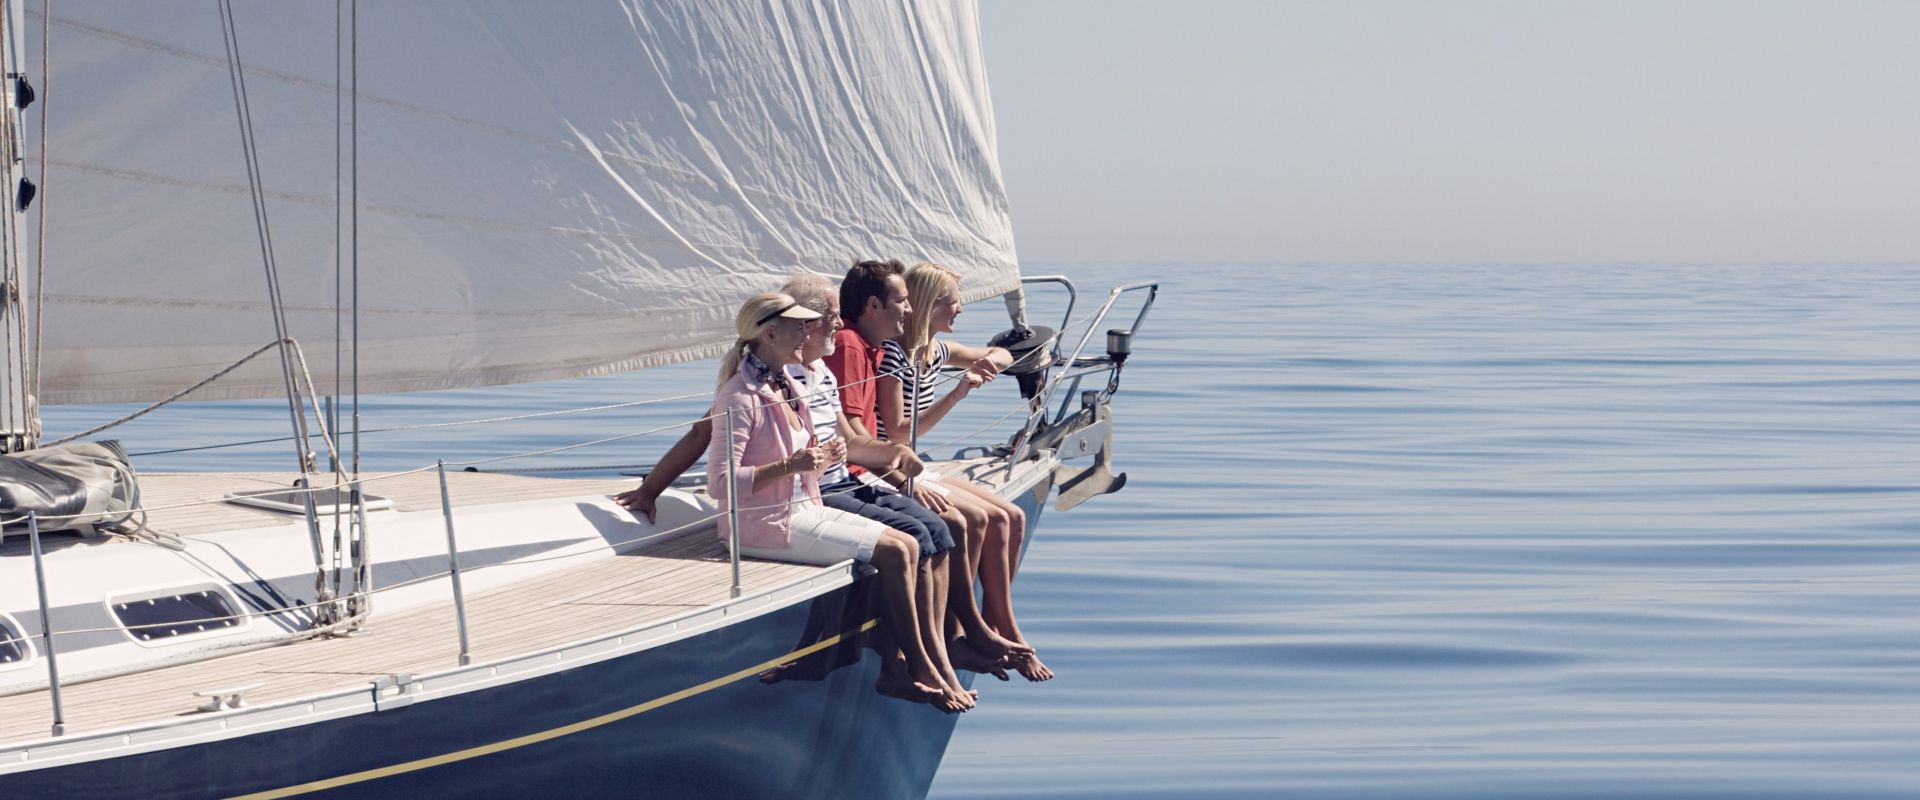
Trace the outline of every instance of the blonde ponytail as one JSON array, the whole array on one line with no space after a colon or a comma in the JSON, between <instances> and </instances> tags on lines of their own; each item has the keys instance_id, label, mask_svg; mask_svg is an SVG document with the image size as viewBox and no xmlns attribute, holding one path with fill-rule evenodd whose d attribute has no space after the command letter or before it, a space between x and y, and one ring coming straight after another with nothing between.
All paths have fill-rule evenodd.
<instances>
[{"instance_id":1,"label":"blonde ponytail","mask_svg":"<svg viewBox=\"0 0 1920 800\"><path fill-rule=\"evenodd\" d=\"M744 360L744 353L750 342L743 340L737 340L722 357L720 363L716 391L720 391L738 372Z\"/></svg>"}]
</instances>

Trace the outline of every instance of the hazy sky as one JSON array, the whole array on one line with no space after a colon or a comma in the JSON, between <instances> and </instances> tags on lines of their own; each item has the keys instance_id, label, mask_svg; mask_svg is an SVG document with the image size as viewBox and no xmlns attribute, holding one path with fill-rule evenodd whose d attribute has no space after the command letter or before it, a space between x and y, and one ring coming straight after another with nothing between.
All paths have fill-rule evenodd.
<instances>
[{"instance_id":1,"label":"hazy sky","mask_svg":"<svg viewBox=\"0 0 1920 800\"><path fill-rule=\"evenodd\" d=\"M980 0L1000 145L1022 260L1128 259L1390 261L1920 261L1920 2L1450 2L1290 2L1251 0Z\"/></svg>"}]
</instances>

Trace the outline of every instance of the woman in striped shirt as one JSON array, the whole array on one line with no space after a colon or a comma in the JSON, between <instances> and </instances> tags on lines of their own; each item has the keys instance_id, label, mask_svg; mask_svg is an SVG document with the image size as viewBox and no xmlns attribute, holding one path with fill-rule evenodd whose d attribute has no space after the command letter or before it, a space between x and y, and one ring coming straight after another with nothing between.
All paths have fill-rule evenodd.
<instances>
[{"instance_id":1,"label":"woman in striped shirt","mask_svg":"<svg viewBox=\"0 0 1920 800\"><path fill-rule=\"evenodd\" d=\"M921 263L906 272L910 309L900 340L887 342L878 382L879 434L892 441L913 441L937 425L972 389L996 377L1013 360L1006 349L940 342L934 335L952 332L954 321L961 312L957 273L937 264ZM970 537L966 544L980 549L967 560L977 565L983 591L980 606L985 621L996 640L973 650L1009 652L1009 664L1029 680L1049 680L1053 673L1036 657L1018 626L1011 604L1011 587L1027 522L1021 508L960 475L944 480L930 470L920 479L934 481L964 514L984 527L985 537ZM966 367L947 394L936 398L940 367Z\"/></svg>"}]
</instances>

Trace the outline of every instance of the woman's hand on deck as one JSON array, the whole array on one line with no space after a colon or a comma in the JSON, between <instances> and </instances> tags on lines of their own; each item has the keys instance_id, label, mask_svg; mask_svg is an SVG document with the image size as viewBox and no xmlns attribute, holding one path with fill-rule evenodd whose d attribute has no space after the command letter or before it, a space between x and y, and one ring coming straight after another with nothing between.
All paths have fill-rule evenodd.
<instances>
[{"instance_id":1,"label":"woman's hand on deck","mask_svg":"<svg viewBox=\"0 0 1920 800\"><path fill-rule=\"evenodd\" d=\"M656 508L657 494L649 490L643 485L634 489L615 495L612 499L637 517L643 516L647 522L652 523L656 521Z\"/></svg>"}]
</instances>

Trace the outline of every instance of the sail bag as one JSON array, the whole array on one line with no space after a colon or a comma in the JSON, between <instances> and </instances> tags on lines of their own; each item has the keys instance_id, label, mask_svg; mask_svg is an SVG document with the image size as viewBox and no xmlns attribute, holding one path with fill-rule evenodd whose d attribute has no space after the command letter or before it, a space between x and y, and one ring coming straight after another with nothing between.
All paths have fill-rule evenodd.
<instances>
[{"instance_id":1,"label":"sail bag","mask_svg":"<svg viewBox=\"0 0 1920 800\"><path fill-rule=\"evenodd\" d=\"M37 515L41 532L115 526L126 521L140 499L135 473L120 443L114 440L53 446L0 456L0 518L8 535L28 532L27 514L30 510Z\"/></svg>"}]
</instances>

